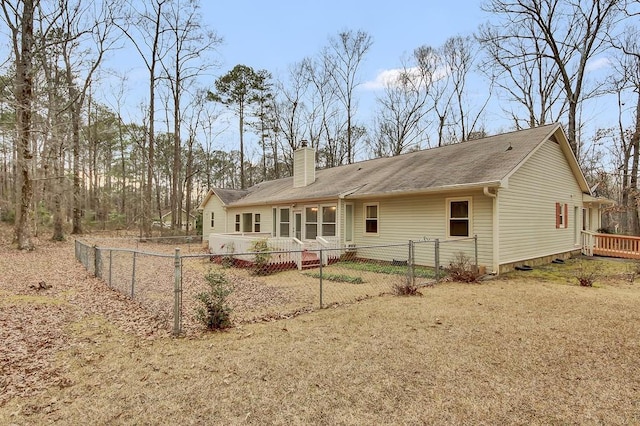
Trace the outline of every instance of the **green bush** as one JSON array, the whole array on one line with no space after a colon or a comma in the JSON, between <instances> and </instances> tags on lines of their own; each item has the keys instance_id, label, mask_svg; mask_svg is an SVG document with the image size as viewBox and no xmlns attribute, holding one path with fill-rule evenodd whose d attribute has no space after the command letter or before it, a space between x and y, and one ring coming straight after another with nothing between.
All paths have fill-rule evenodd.
<instances>
[{"instance_id":1,"label":"green bush","mask_svg":"<svg viewBox=\"0 0 640 426\"><path fill-rule=\"evenodd\" d=\"M224 274L209 272L205 277L208 284L208 290L197 295L196 299L201 302L201 306L197 307L196 312L196 319L209 329L214 330L220 330L232 327L231 317L232 309L226 300L233 290Z\"/></svg>"},{"instance_id":2,"label":"green bush","mask_svg":"<svg viewBox=\"0 0 640 426\"><path fill-rule=\"evenodd\" d=\"M266 239L261 239L259 240L253 241L250 247L250 251L254 253L254 265L253 272L257 275L267 275L269 272L269 263L271 256L270 252L271 250Z\"/></svg>"}]
</instances>

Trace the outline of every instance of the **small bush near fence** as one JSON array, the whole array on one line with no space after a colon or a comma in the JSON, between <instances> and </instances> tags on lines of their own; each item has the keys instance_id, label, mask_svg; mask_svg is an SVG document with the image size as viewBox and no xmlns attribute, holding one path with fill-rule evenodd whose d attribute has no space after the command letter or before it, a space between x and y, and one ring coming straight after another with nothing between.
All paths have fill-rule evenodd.
<instances>
[{"instance_id":1,"label":"small bush near fence","mask_svg":"<svg viewBox=\"0 0 640 426\"><path fill-rule=\"evenodd\" d=\"M478 267L472 263L471 259L463 252L458 252L451 262L447 271L451 280L459 282L464 282L468 283L477 282L481 275L480 275Z\"/></svg>"},{"instance_id":2,"label":"small bush near fence","mask_svg":"<svg viewBox=\"0 0 640 426\"><path fill-rule=\"evenodd\" d=\"M196 299L202 304L196 308L196 319L209 329L214 330L226 329L232 326L231 316L232 310L227 301L228 296L232 293L233 289L230 286L227 279L224 274L210 272L204 276L208 284L208 290L197 294Z\"/></svg>"},{"instance_id":3,"label":"small bush near fence","mask_svg":"<svg viewBox=\"0 0 640 426\"><path fill-rule=\"evenodd\" d=\"M393 289L395 295L402 296L420 296L423 294L418 291L418 286L414 284L411 280L407 280L406 282L402 283L395 283Z\"/></svg>"}]
</instances>

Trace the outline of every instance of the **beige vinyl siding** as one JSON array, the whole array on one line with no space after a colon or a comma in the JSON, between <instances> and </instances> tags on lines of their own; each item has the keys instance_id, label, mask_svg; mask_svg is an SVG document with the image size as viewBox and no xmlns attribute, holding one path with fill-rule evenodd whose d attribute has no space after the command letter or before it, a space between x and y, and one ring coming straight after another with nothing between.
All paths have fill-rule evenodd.
<instances>
[{"instance_id":1,"label":"beige vinyl siding","mask_svg":"<svg viewBox=\"0 0 640 426\"><path fill-rule=\"evenodd\" d=\"M471 235L478 234L479 264L490 267L492 263L492 199L483 195L481 191L450 194L421 195L405 197L358 200L355 204L354 241L359 246L407 243L410 239L417 242L426 239L432 242L419 242L416 246L416 263L430 266L434 266L433 242L436 238L440 240L441 253L440 264L447 267L456 253L461 251L473 258L474 240L460 241L455 238L447 239L447 211L446 198L470 197L472 202L472 212ZM374 236L365 234L364 229L364 205L378 203L378 234ZM389 249L386 254L383 250L376 249L375 258L383 260L397 259L398 249Z\"/></svg>"},{"instance_id":2,"label":"beige vinyl siding","mask_svg":"<svg viewBox=\"0 0 640 426\"><path fill-rule=\"evenodd\" d=\"M546 141L509 179L507 188L499 189L498 198L500 215L499 248L499 264L521 261L565 252L575 249L575 229L581 229L581 224L576 228L576 220L581 221L581 214L575 215L576 207L582 207L582 194L579 186L559 145L551 141ZM556 203L567 204L568 218L568 227L556 229Z\"/></svg>"},{"instance_id":3,"label":"beige vinyl siding","mask_svg":"<svg viewBox=\"0 0 640 426\"><path fill-rule=\"evenodd\" d=\"M210 233L224 233L229 232L227 226L227 217L221 201L216 195L212 195L209 199L203 210L203 239L207 241ZM214 212L215 216L214 224L214 228L211 227L211 212Z\"/></svg>"},{"instance_id":4,"label":"beige vinyl siding","mask_svg":"<svg viewBox=\"0 0 640 426\"><path fill-rule=\"evenodd\" d=\"M252 233L254 228L254 224L255 214L260 214L260 234L271 233L273 224L272 215L272 206L253 206L255 207L232 208L227 208L226 225L226 233L235 233L235 218L236 214L240 214L242 224L242 215L249 213L252 215Z\"/></svg>"}]
</instances>

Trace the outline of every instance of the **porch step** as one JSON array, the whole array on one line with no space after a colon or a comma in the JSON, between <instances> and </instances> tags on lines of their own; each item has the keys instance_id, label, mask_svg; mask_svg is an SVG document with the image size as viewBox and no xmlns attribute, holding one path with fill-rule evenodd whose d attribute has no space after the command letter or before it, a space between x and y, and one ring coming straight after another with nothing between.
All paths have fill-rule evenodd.
<instances>
[{"instance_id":1,"label":"porch step","mask_svg":"<svg viewBox=\"0 0 640 426\"><path fill-rule=\"evenodd\" d=\"M307 269L318 268L320 267L320 263L319 258L315 253L306 252L306 251L302 253L302 268L303 270Z\"/></svg>"},{"instance_id":2,"label":"porch step","mask_svg":"<svg viewBox=\"0 0 640 426\"><path fill-rule=\"evenodd\" d=\"M303 261L302 264L302 270L304 270L318 268L320 267L320 263L319 260L315 260L317 261Z\"/></svg>"}]
</instances>

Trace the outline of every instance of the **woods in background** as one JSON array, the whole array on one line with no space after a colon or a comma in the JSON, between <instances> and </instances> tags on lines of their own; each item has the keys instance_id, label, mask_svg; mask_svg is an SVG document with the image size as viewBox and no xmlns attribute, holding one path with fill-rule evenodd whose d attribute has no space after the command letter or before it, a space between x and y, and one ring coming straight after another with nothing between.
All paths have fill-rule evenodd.
<instances>
[{"instance_id":1,"label":"woods in background","mask_svg":"<svg viewBox=\"0 0 640 426\"><path fill-rule=\"evenodd\" d=\"M198 0L104 1L0 0L1 16L9 42L0 75L0 219L15 224L15 242L19 249L32 249L40 225L52 226L54 239L84 232L86 228L135 228L146 237L169 216L171 232L194 232L189 217L210 187L243 188L268 180L292 175L292 154L304 138L316 149L318 167L332 167L356 161L481 138L495 132L524 128L558 121L564 124L570 142L589 182L598 194L618 201L607 224L627 234L640 235L638 215L638 169L640 157L640 56L637 1L488 0L483 7L492 17L473 34L453 35L440 46L419 45L378 83L377 97L368 122L359 114L361 90L366 83L361 70L375 42L374 34L348 28L330 36L321 50L291 65L283 75L241 63L229 70L220 68L216 50L224 37L205 25ZM607 98L615 108L609 121L593 126L592 104ZM138 91L127 90L127 69L134 64L145 71L145 87ZM231 116L238 123L232 141L226 136Z\"/></svg>"}]
</instances>

